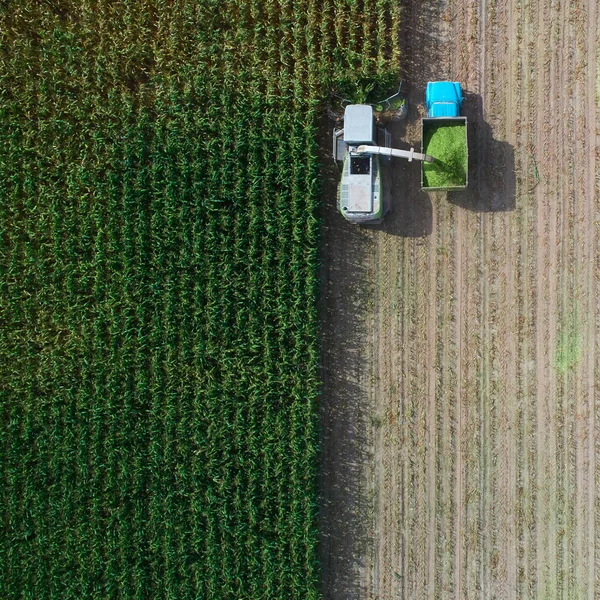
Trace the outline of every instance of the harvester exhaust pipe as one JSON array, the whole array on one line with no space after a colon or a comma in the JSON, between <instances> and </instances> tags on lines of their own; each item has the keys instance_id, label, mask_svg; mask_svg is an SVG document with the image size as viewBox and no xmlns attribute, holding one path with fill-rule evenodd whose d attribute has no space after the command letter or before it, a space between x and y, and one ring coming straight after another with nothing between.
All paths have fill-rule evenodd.
<instances>
[{"instance_id":1,"label":"harvester exhaust pipe","mask_svg":"<svg viewBox=\"0 0 600 600\"><path fill-rule=\"evenodd\" d=\"M355 151L359 153L375 154L385 156L389 156L402 158L406 158L410 162L414 159L424 161L430 163L434 163L434 158L429 155L416 152L411 147L410 151L377 146L360 145Z\"/></svg>"}]
</instances>

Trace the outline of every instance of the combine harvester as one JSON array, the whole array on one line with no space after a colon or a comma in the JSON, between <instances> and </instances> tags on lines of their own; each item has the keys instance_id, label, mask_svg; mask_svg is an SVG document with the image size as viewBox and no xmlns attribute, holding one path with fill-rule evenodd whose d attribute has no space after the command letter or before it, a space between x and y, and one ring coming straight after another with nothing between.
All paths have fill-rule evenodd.
<instances>
[{"instance_id":1,"label":"combine harvester","mask_svg":"<svg viewBox=\"0 0 600 600\"><path fill-rule=\"evenodd\" d=\"M390 192L382 174L380 156L388 162L394 157L433 162L433 158L420 153L416 153L412 147L409 151L391 148L391 137L388 131L383 128L375 126L372 106L355 104L346 106L344 116L344 129L333 129L333 152L335 160L343 162L341 181L339 187L339 207L342 214L348 221L358 224L379 224L390 208ZM379 145L375 138L379 138Z\"/></svg>"},{"instance_id":2,"label":"combine harvester","mask_svg":"<svg viewBox=\"0 0 600 600\"><path fill-rule=\"evenodd\" d=\"M336 161L342 162L342 173L338 194L339 210L349 222L359 224L379 224L390 209L390 193L383 171L393 157L422 161L421 184L424 190L447 190L464 189L467 184L466 174L467 154L466 118L458 116L462 102L461 84L448 82L428 83L426 99L429 117L422 119L422 152L395 149L391 147L391 136L385 128L375 126L372 106L356 104L346 106L344 116L344 129L333 128L333 155ZM440 159L434 159L436 150L440 153ZM464 162L464 177L460 167Z\"/></svg>"}]
</instances>

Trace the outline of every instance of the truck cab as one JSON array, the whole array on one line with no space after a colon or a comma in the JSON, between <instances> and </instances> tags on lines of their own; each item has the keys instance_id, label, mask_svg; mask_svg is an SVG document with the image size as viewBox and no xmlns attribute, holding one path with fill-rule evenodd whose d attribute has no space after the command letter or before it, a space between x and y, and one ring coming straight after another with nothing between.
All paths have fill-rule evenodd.
<instances>
[{"instance_id":1,"label":"truck cab","mask_svg":"<svg viewBox=\"0 0 600 600\"><path fill-rule=\"evenodd\" d=\"M428 111L428 117L433 118L451 118L459 116L463 101L462 89L459 82L437 81L439 82L428 82L426 90L426 107Z\"/></svg>"}]
</instances>

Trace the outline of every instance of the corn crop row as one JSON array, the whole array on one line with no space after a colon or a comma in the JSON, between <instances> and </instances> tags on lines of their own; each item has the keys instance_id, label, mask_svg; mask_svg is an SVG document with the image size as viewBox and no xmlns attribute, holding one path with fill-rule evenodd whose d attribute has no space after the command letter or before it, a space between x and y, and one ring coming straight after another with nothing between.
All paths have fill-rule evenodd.
<instances>
[{"instance_id":1,"label":"corn crop row","mask_svg":"<svg viewBox=\"0 0 600 600\"><path fill-rule=\"evenodd\" d=\"M319 170L317 132L320 115L336 73L355 67L363 73L390 67L394 4L381 0L366 11L350 0L239 2L143 0L139 3L65 0L42 3L27 0L0 10L0 231L0 519L0 597L5 598L249 598L318 599L317 528L317 446L318 344L317 335Z\"/></svg>"}]
</instances>

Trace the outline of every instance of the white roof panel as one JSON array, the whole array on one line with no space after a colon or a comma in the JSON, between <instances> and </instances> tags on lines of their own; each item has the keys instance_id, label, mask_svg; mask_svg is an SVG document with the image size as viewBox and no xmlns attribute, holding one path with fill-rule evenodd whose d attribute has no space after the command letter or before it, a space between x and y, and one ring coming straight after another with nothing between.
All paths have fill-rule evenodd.
<instances>
[{"instance_id":1,"label":"white roof panel","mask_svg":"<svg viewBox=\"0 0 600 600\"><path fill-rule=\"evenodd\" d=\"M345 107L344 122L344 142L350 145L367 144L374 143L374 127L373 110L371 106L355 104L357 105L348 105Z\"/></svg>"},{"instance_id":2,"label":"white roof panel","mask_svg":"<svg viewBox=\"0 0 600 600\"><path fill-rule=\"evenodd\" d=\"M370 174L367 175L348 175L348 195L347 208L349 212L358 212L367 213L372 212L373 208L372 187L372 178Z\"/></svg>"}]
</instances>

